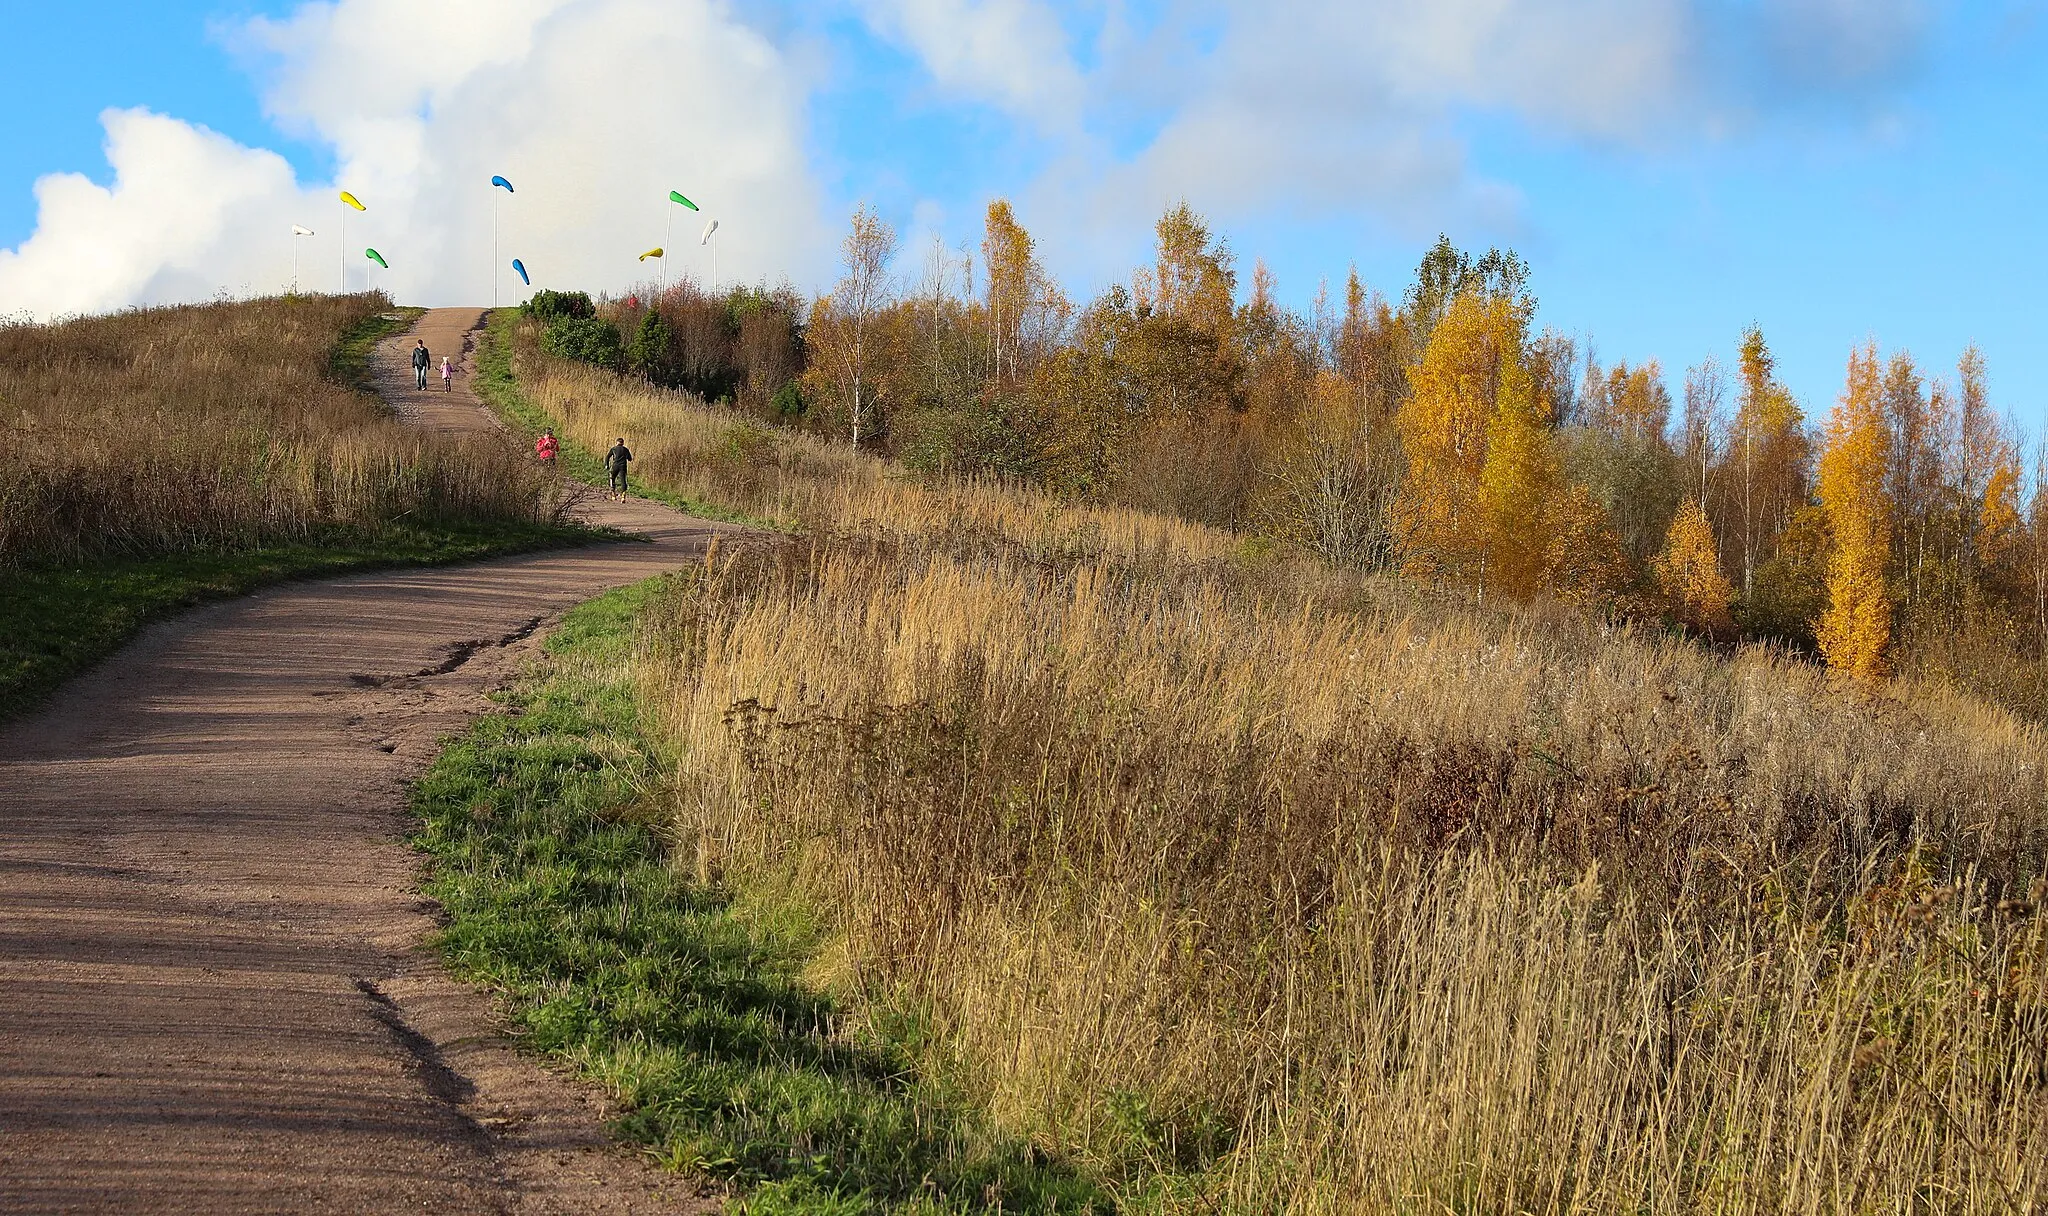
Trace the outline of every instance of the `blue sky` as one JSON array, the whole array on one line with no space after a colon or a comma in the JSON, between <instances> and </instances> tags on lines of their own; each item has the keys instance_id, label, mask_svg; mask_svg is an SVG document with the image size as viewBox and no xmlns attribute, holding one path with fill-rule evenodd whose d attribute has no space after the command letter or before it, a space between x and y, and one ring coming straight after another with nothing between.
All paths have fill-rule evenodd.
<instances>
[{"instance_id":1,"label":"blue sky","mask_svg":"<svg viewBox=\"0 0 2048 1216\"><path fill-rule=\"evenodd\" d=\"M427 303L480 299L491 289L490 194L469 179L515 165L523 192L497 220L553 284L622 288L645 268L619 252L671 241L670 271L706 275L710 266L659 206L657 183L689 184L721 212L721 275L829 283L834 238L854 202L872 200L906 235L900 271L913 275L931 240L972 241L987 198L1009 195L1071 293L1084 299L1143 259L1157 210L1183 195L1227 236L1245 268L1264 258L1296 305L1352 264L1391 296L1439 229L1469 248L1512 243L1533 263L1542 323L1588 337L1606 361L1660 359L1673 386L1706 354L1728 359L1743 325L1761 323L1794 390L1816 414L1832 403L1850 346L1871 337L1943 374L1971 340L1987 351L1996 399L2032 430L2048 419L2043 310L2033 287L2045 254L2048 15L2039 2L1898 0L1438 0L1118 2L898 0L743 5L715 0L348 0L332 4L109 0L92 5L13 5L7 105L0 107L0 252L0 311L50 313L275 286L291 272L368 275L348 264L357 234L399 250L387 287ZM331 189L350 182L379 199L339 248ZM66 172L85 177L38 204L37 180ZM286 218L323 230L301 246L276 235ZM103 126L101 113L141 107L150 117Z\"/></svg>"}]
</instances>

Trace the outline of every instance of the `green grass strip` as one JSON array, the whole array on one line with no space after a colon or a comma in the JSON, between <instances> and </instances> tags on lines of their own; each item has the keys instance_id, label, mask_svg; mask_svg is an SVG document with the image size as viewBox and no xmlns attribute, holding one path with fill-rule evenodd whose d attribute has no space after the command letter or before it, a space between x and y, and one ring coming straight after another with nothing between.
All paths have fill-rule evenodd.
<instances>
[{"instance_id":1,"label":"green grass strip","mask_svg":"<svg viewBox=\"0 0 2048 1216\"><path fill-rule=\"evenodd\" d=\"M407 331L426 310L407 306L367 317L344 332L330 355L328 376L338 383L374 395L375 387L369 371L370 359L377 344L386 338Z\"/></svg>"},{"instance_id":2,"label":"green grass strip","mask_svg":"<svg viewBox=\"0 0 2048 1216\"><path fill-rule=\"evenodd\" d=\"M849 1032L832 1001L800 978L819 944L804 915L750 913L726 894L683 879L668 862L650 797L668 768L639 725L631 674L636 616L658 581L605 595L572 611L547 642L545 667L508 696L508 712L486 717L445 752L415 789L416 843L431 859L426 889L449 916L437 944L454 972L503 994L513 1023L529 1047L567 1060L618 1098L625 1110L617 1129L669 1168L712 1178L730 1189L738 1209L753 1213L1010 1212L1107 1212L1112 1202L1099 1186L1020 1142L993 1134L909 1063L913 1027L891 1042Z\"/></svg>"},{"instance_id":3,"label":"green grass strip","mask_svg":"<svg viewBox=\"0 0 2048 1216\"><path fill-rule=\"evenodd\" d=\"M532 402L523 391L512 368L513 331L521 319L516 309L495 309L487 314L487 323L479 335L475 388L480 399L514 432L523 436L528 449L544 428L555 429L559 446L557 460L564 475L586 484L601 487L608 484L608 474L599 455L568 438L563 423ZM632 483L632 495L664 504L695 517L773 529L779 525L706 500L694 499L635 478Z\"/></svg>"},{"instance_id":4,"label":"green grass strip","mask_svg":"<svg viewBox=\"0 0 2048 1216\"><path fill-rule=\"evenodd\" d=\"M514 523L449 524L428 528L391 527L372 534L339 532L305 543L242 549L198 550L156 557L105 559L85 563L0 570L0 721L17 716L39 705L64 682L122 647L140 628L205 601L245 594L261 586L286 580L332 576L384 567L438 565L610 538L582 527Z\"/></svg>"}]
</instances>

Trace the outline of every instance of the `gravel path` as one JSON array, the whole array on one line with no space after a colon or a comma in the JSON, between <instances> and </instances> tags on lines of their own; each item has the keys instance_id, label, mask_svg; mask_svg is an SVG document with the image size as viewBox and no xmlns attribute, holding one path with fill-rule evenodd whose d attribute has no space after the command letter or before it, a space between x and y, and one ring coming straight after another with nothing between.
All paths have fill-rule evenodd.
<instances>
[{"instance_id":1,"label":"gravel path","mask_svg":"<svg viewBox=\"0 0 2048 1216\"><path fill-rule=\"evenodd\" d=\"M488 1001L449 979L421 946L434 909L415 892L415 858L403 843L405 784L526 660L552 616L602 590L698 559L713 535L734 530L640 502L592 504L588 517L653 539L437 570L393 572L289 586L199 609L155 629L70 686L42 713L0 730L0 1212L642 1212L704 1209L705 1201L606 1141L598 1097L511 1051L494 1030ZM431 402L412 400L407 335L382 344L373 370L403 414L427 426L485 429L497 425L466 392L439 393L438 358L459 348L479 313L436 309L421 320L437 368Z\"/></svg>"}]
</instances>

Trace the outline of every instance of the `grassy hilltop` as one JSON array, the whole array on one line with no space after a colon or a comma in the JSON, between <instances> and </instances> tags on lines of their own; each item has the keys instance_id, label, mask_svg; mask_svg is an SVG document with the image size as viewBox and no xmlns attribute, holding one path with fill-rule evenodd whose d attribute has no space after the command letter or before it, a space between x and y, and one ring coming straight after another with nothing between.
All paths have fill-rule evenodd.
<instances>
[{"instance_id":1,"label":"grassy hilltop","mask_svg":"<svg viewBox=\"0 0 2048 1216\"><path fill-rule=\"evenodd\" d=\"M0 415L10 448L0 474L0 718L26 708L70 675L119 646L139 625L206 597L239 593L263 582L384 565L458 560L563 540L573 534L554 523L554 491L519 453L499 441L428 435L403 427L368 389L363 372L373 343L409 324L382 295L295 297L129 311L53 324L0 326Z\"/></svg>"}]
</instances>

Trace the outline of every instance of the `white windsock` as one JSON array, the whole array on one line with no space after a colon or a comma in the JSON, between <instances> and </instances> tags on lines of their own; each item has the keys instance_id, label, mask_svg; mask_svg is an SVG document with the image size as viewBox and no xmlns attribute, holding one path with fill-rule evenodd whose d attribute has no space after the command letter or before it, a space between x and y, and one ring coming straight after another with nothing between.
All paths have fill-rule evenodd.
<instances>
[{"instance_id":1,"label":"white windsock","mask_svg":"<svg viewBox=\"0 0 2048 1216\"><path fill-rule=\"evenodd\" d=\"M314 231L308 228L294 224L293 227L293 235L298 236L310 236L315 235Z\"/></svg>"},{"instance_id":2,"label":"white windsock","mask_svg":"<svg viewBox=\"0 0 2048 1216\"><path fill-rule=\"evenodd\" d=\"M700 238L700 245L708 243L711 237L717 230L719 226L719 221L715 217L707 223Z\"/></svg>"}]
</instances>

